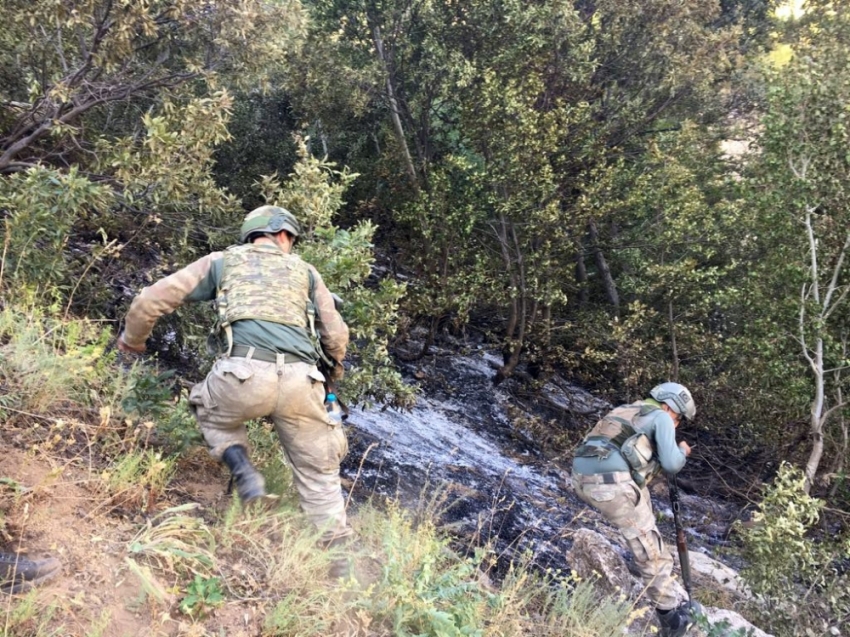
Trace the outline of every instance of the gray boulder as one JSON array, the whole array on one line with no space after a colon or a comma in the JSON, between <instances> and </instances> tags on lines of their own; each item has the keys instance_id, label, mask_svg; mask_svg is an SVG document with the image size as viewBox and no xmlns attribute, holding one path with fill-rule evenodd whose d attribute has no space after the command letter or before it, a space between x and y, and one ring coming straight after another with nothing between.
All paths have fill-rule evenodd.
<instances>
[{"instance_id":1,"label":"gray boulder","mask_svg":"<svg viewBox=\"0 0 850 637\"><path fill-rule=\"evenodd\" d=\"M581 528L573 533L573 546L566 556L567 562L574 571L583 579L593 579L598 578L597 586L608 595L622 595L631 596L633 592L633 587L636 581L629 572L626 562L612 544L600 534L589 529Z\"/></svg>"},{"instance_id":2,"label":"gray boulder","mask_svg":"<svg viewBox=\"0 0 850 637\"><path fill-rule=\"evenodd\" d=\"M743 629L745 635L753 637L774 637L754 626L740 615L733 611L711 607L706 607L705 612L710 624L715 626L719 625L726 624L726 629L725 634L733 634L737 631Z\"/></svg>"}]
</instances>

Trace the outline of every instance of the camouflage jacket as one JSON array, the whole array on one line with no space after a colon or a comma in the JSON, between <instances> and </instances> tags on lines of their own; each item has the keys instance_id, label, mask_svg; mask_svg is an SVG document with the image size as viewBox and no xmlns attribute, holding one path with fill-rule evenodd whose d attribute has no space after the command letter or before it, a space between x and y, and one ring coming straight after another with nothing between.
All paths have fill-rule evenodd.
<instances>
[{"instance_id":1,"label":"camouflage jacket","mask_svg":"<svg viewBox=\"0 0 850 637\"><path fill-rule=\"evenodd\" d=\"M214 301L222 282L224 269L224 252L213 252L142 290L134 299L125 320L123 341L132 347L141 348L150 334L157 319L172 312L186 302ZM233 343L295 355L309 362L316 362L317 357L307 327L283 325L261 320L247 319L236 321L233 326ZM326 354L338 362L344 359L349 337L348 328L335 308L332 296L314 266L306 264L313 280L312 300L316 313L315 327ZM263 245L263 250L278 251L278 247Z\"/></svg>"}]
</instances>

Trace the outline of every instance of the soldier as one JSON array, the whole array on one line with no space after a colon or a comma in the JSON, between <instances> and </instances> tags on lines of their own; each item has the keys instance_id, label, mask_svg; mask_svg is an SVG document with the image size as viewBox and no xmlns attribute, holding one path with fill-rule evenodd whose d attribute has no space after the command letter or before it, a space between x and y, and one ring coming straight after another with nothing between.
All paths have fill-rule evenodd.
<instances>
[{"instance_id":1,"label":"soldier","mask_svg":"<svg viewBox=\"0 0 850 637\"><path fill-rule=\"evenodd\" d=\"M228 465L243 504L266 498L265 481L249 460L246 421L270 415L292 472L302 510L321 531L324 546L343 546L353 538L346 516L339 475L340 463L347 452L347 441L339 421L330 418L325 408L325 377L316 366L324 356L334 380L341 378L349 333L317 269L290 252L302 229L292 213L276 206L262 206L247 215L241 227L240 245L210 254L142 290L132 302L117 347L124 352L142 352L156 320L187 302L216 300L219 318L213 341L221 354L204 381L194 386L188 399L212 456ZM348 576L348 560L336 560L331 566L331 577Z\"/></svg>"},{"instance_id":2,"label":"soldier","mask_svg":"<svg viewBox=\"0 0 850 637\"><path fill-rule=\"evenodd\" d=\"M672 577L673 559L666 549L656 524L646 483L660 470L674 475L682 469L691 450L686 441L676 443L675 431L682 419L693 419L697 410L690 391L678 383L665 382L650 391L651 398L616 408L598 422L574 453L572 483L578 497L600 511L607 520L620 530L646 585L647 596L655 604L662 637L681 637L693 625L695 614L702 611L697 603L686 601L685 589Z\"/></svg>"}]
</instances>

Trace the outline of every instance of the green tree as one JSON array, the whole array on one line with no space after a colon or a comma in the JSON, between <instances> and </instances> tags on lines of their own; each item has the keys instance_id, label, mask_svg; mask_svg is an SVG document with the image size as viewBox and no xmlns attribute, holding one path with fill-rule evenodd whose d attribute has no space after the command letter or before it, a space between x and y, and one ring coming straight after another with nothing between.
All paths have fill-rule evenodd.
<instances>
[{"instance_id":1,"label":"green tree","mask_svg":"<svg viewBox=\"0 0 850 637\"><path fill-rule=\"evenodd\" d=\"M299 40L305 19L297 1L165 0L137 3L102 0L12 1L0 4L0 178L0 200L6 222L5 275L48 294L73 300L77 308L97 313L114 314L115 292L140 282L138 263L170 269L171 259L184 260L200 246L214 242L215 229L240 213L236 201L211 180L212 150L226 139L232 98L222 84L261 83Z\"/></svg>"},{"instance_id":2,"label":"green tree","mask_svg":"<svg viewBox=\"0 0 850 637\"><path fill-rule=\"evenodd\" d=\"M609 251L617 257L618 270L617 285L627 306L621 317L614 317L609 338L593 337L593 330L572 330L588 346L583 355L589 362L612 367L620 387L631 397L638 398L660 377L692 385L702 397L724 384L724 375L716 374L720 362L724 360L724 339L731 335L723 320L738 297L734 285L741 273L730 247L738 237L740 215L734 187L717 148L716 139L703 128L686 122L680 131L661 133L640 160L621 160L594 175L588 182L594 184L579 198L579 208L586 214L616 220L618 230L609 243Z\"/></svg>"},{"instance_id":3,"label":"green tree","mask_svg":"<svg viewBox=\"0 0 850 637\"><path fill-rule=\"evenodd\" d=\"M846 304L850 286L850 233L846 230L850 225L850 129L847 122L850 97L850 74L845 63L850 53L850 21L845 13L835 11L831 3L809 2L803 22L794 29L793 56L789 64L770 72L759 163L753 186L753 203L761 214L759 229L764 240L777 248L768 259L775 269L767 273L769 289L777 289L783 298L796 300L791 311L781 316L780 330L793 341L810 375L808 433L810 444L805 470L807 493L812 487L820 470L830 427L840 427L838 453L841 458L846 452L847 429L841 414L846 405L847 329ZM790 375L803 371L795 364L785 372ZM774 277L783 272L791 274L778 282Z\"/></svg>"},{"instance_id":4,"label":"green tree","mask_svg":"<svg viewBox=\"0 0 850 637\"><path fill-rule=\"evenodd\" d=\"M594 190L593 178L643 155L657 131L676 127L687 117L716 122L726 104L719 96L736 63L739 29L719 26L720 7L711 3L615 2L576 3L554 0L530 4L516 1L463 3L394 1L318 0L312 3L317 24L308 50L332 48L357 81L347 85L357 100L356 118L333 110L355 102L332 85L321 83L312 99L298 98L306 121L318 112L326 147L365 176L355 194L362 202L359 213L384 220L381 238L397 246L397 267L416 276L407 310L429 327L424 352L444 316L461 323L471 314L485 312L501 321L498 337L506 358L498 378L510 376L525 352L544 352L550 363L558 357L550 333L568 318L568 296L600 280L607 302L618 311L617 264L609 253L611 221L577 208L581 193ZM326 59L313 54L304 68ZM592 252L595 271L583 259Z\"/></svg>"},{"instance_id":5,"label":"green tree","mask_svg":"<svg viewBox=\"0 0 850 637\"><path fill-rule=\"evenodd\" d=\"M113 0L11 0L0 7L0 38L5 44L2 54L3 74L0 95L0 173L14 171L45 161L64 166L79 160L86 149L86 116L98 116L104 129L127 120L114 116L131 100L144 109L144 102L192 81L224 73L256 82L263 69L257 63L265 64L284 53L299 34L300 5L296 2L280 2L219 0L211 4L205 0L157 0L141 3L118 3Z\"/></svg>"},{"instance_id":6,"label":"green tree","mask_svg":"<svg viewBox=\"0 0 850 637\"><path fill-rule=\"evenodd\" d=\"M263 177L259 185L265 202L287 208L299 218L304 232L299 238L298 251L306 260L317 267L329 288L344 299L342 313L351 330L351 354L354 364L343 380L343 387L349 400L368 403L375 401L408 407L414 399L413 389L403 382L398 372L393 368L387 344L396 331L398 304L405 287L385 278L374 289L366 286L375 259L371 242L376 227L366 220L347 230L334 226L333 220L343 203L343 193L357 176L346 169L338 172L332 164L311 156L303 140L299 144L299 160L288 180L282 183L275 175Z\"/></svg>"}]
</instances>

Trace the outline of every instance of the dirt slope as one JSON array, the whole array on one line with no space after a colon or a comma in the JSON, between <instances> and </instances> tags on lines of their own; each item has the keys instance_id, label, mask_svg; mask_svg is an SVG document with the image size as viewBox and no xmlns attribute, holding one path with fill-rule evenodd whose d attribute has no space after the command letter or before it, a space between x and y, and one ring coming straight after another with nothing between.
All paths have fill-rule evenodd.
<instances>
[{"instance_id":1,"label":"dirt slope","mask_svg":"<svg viewBox=\"0 0 850 637\"><path fill-rule=\"evenodd\" d=\"M20 487L6 490L3 501L12 542L7 541L4 548L37 554L49 553L62 560L64 567L61 577L37 592L36 598L41 611L15 628L6 628L11 635L36 633L38 624L54 608L49 625L59 636L144 637L152 635L205 634L183 616L153 616L140 580L130 571L125 560L129 544L145 521L145 516L112 509L104 497L96 466L89 466L86 459L79 456L69 459L54 456L38 451L27 451L3 442L3 454L0 460L0 477L15 481ZM225 496L226 479L221 469L200 450L181 460L177 475L165 497L155 505L156 511L179 503L196 502L206 509L212 510L227 506L229 498ZM226 607L217 612L217 628L227 628L227 635L256 634L245 629L244 609ZM3 597L4 615L21 602L20 598Z\"/></svg>"}]
</instances>

